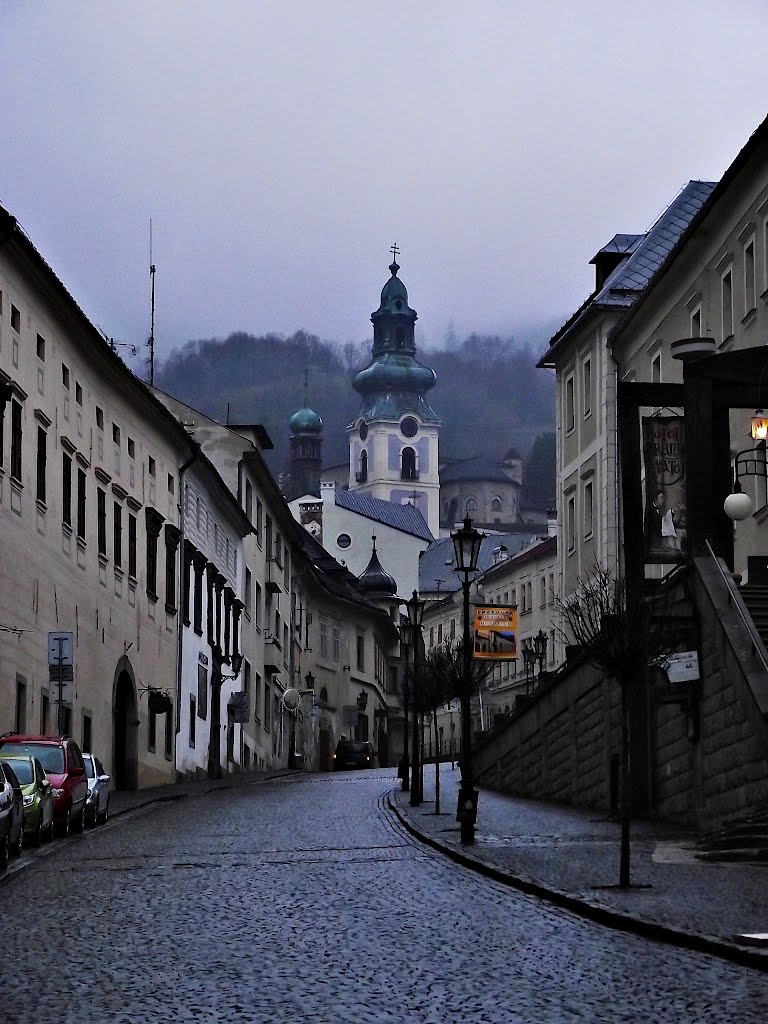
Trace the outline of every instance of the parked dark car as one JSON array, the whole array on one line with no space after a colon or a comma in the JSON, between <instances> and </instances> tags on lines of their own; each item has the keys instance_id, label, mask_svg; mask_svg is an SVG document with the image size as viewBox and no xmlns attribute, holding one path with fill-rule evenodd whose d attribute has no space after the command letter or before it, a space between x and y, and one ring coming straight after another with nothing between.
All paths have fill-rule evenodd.
<instances>
[{"instance_id":1,"label":"parked dark car","mask_svg":"<svg viewBox=\"0 0 768 1024\"><path fill-rule=\"evenodd\" d=\"M23 796L20 783L13 770L8 764L0 762L0 870L4 870L7 866L9 853L20 855L23 846L24 832Z\"/></svg>"},{"instance_id":2,"label":"parked dark car","mask_svg":"<svg viewBox=\"0 0 768 1024\"><path fill-rule=\"evenodd\" d=\"M83 758L77 743L69 737L50 737L31 735L6 734L0 740L0 755L26 754L38 758L53 788L54 800L54 825L59 835L66 836L72 830L81 832L84 828L88 787Z\"/></svg>"},{"instance_id":3,"label":"parked dark car","mask_svg":"<svg viewBox=\"0 0 768 1024\"><path fill-rule=\"evenodd\" d=\"M86 820L93 825L107 821L109 814L109 807L110 795L113 789L111 777L105 770L99 758L93 754L84 752L83 756L88 782L88 797L86 805Z\"/></svg>"},{"instance_id":4,"label":"parked dark car","mask_svg":"<svg viewBox=\"0 0 768 1024\"><path fill-rule=\"evenodd\" d=\"M333 758L333 771L341 771L351 769L373 768L374 760L374 751L372 745L369 741L362 741L342 739L338 742Z\"/></svg>"},{"instance_id":5,"label":"parked dark car","mask_svg":"<svg viewBox=\"0 0 768 1024\"><path fill-rule=\"evenodd\" d=\"M48 779L40 762L36 757L16 753L2 757L2 761L8 764L13 770L18 779L22 789L24 812L24 828L25 838L34 846L39 846L43 838L52 839L53 831L53 809L54 801L52 785Z\"/></svg>"}]
</instances>

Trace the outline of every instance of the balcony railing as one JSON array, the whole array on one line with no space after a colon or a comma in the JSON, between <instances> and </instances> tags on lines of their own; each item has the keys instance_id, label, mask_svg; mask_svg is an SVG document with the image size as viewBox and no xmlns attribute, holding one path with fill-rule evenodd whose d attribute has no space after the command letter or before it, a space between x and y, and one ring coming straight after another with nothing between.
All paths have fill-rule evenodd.
<instances>
[{"instance_id":1,"label":"balcony railing","mask_svg":"<svg viewBox=\"0 0 768 1024\"><path fill-rule=\"evenodd\" d=\"M419 480L419 471L415 469L401 469L401 480Z\"/></svg>"}]
</instances>

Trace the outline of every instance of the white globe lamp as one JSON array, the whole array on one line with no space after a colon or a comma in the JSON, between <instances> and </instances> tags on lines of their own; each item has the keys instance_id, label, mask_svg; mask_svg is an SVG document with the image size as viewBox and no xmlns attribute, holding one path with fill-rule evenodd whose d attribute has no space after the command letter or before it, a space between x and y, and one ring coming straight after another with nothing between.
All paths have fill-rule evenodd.
<instances>
[{"instance_id":1,"label":"white globe lamp","mask_svg":"<svg viewBox=\"0 0 768 1024\"><path fill-rule=\"evenodd\" d=\"M300 702L300 694L298 690L294 688L288 688L283 694L282 700L285 707L290 711L296 710Z\"/></svg>"},{"instance_id":2,"label":"white globe lamp","mask_svg":"<svg viewBox=\"0 0 768 1024\"><path fill-rule=\"evenodd\" d=\"M753 503L750 496L739 490L727 496L724 502L724 513L733 521L742 521L749 517L753 511Z\"/></svg>"}]
</instances>

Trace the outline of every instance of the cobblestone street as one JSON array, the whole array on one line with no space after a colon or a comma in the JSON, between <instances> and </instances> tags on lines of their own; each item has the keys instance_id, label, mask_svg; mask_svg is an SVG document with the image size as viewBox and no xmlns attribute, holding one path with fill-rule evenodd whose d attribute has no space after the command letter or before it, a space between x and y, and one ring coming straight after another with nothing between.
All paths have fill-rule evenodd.
<instances>
[{"instance_id":1,"label":"cobblestone street","mask_svg":"<svg viewBox=\"0 0 768 1024\"><path fill-rule=\"evenodd\" d=\"M324 1024L526 1022L764 1022L768 1016L768 977L759 971L628 935L582 919L479 876L410 838L386 806L385 795L396 784L392 770L331 776L294 776L139 809L85 834L23 856L30 864L0 886L4 942L0 960L3 1024L197 1022L320 1022Z\"/></svg>"}]
</instances>

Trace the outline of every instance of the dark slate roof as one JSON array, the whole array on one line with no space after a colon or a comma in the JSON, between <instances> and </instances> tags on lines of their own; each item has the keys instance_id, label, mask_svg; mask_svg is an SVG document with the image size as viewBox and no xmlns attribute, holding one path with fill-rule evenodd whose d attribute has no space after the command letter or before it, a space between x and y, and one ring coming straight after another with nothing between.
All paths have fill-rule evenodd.
<instances>
[{"instance_id":1,"label":"dark slate roof","mask_svg":"<svg viewBox=\"0 0 768 1024\"><path fill-rule=\"evenodd\" d=\"M517 567L557 552L557 536L547 536L538 543L496 565L491 565L484 575L485 578L491 578L497 572L501 572L502 566L509 567L511 562Z\"/></svg>"},{"instance_id":2,"label":"dark slate roof","mask_svg":"<svg viewBox=\"0 0 768 1024\"><path fill-rule=\"evenodd\" d=\"M450 537L437 539L421 554L419 564L419 593L453 593L461 588L460 576L455 572L454 553L452 539ZM509 534L489 534L483 539L478 559L479 572L484 572L493 564L494 550L502 546L506 547L509 559L542 538L541 534L528 532ZM438 580L441 581L438 591Z\"/></svg>"},{"instance_id":3,"label":"dark slate roof","mask_svg":"<svg viewBox=\"0 0 768 1024\"><path fill-rule=\"evenodd\" d=\"M302 530L301 542L305 553L317 571L319 582L329 594L339 599L356 605L378 615L386 614L359 590L357 578L328 553L317 540L310 535L306 530Z\"/></svg>"},{"instance_id":4,"label":"dark slate roof","mask_svg":"<svg viewBox=\"0 0 768 1024\"><path fill-rule=\"evenodd\" d=\"M504 470L502 465L498 459L485 455L480 455L447 464L440 470L440 483L443 484L461 481L496 481L519 486Z\"/></svg>"},{"instance_id":5,"label":"dark slate roof","mask_svg":"<svg viewBox=\"0 0 768 1024\"><path fill-rule=\"evenodd\" d=\"M629 309L673 251L688 226L704 205L718 183L691 180L683 189L636 246L630 256L616 268L599 291L592 294L550 340L548 348L537 364L540 367L550 365L555 352L575 324L589 311L604 309Z\"/></svg>"},{"instance_id":6,"label":"dark slate roof","mask_svg":"<svg viewBox=\"0 0 768 1024\"><path fill-rule=\"evenodd\" d=\"M420 511L411 504L400 505L357 492L337 489L335 491L335 504L339 507L352 511L372 520L394 528L403 532L429 541L433 539L431 532Z\"/></svg>"},{"instance_id":7,"label":"dark slate roof","mask_svg":"<svg viewBox=\"0 0 768 1024\"><path fill-rule=\"evenodd\" d=\"M691 181L686 185L637 246L631 256L611 274L602 290L598 293L594 301L599 305L618 305L624 307L631 305L637 296L645 287L673 250L688 225L704 204L715 186L716 182Z\"/></svg>"}]
</instances>

